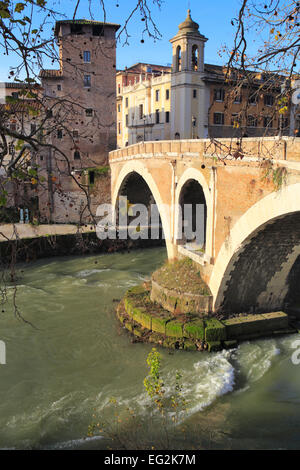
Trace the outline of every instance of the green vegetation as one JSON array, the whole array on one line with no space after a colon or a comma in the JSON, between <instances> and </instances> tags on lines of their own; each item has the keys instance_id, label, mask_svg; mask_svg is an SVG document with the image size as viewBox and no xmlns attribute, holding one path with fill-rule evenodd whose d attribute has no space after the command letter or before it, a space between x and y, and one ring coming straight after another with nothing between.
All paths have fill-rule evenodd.
<instances>
[{"instance_id":1,"label":"green vegetation","mask_svg":"<svg viewBox=\"0 0 300 470\"><path fill-rule=\"evenodd\" d=\"M202 295L211 295L210 289L202 279L200 270L195 265L192 260L188 258L172 262L168 262L154 273L152 277L154 281L165 288L177 291L179 293L186 293Z\"/></svg>"}]
</instances>

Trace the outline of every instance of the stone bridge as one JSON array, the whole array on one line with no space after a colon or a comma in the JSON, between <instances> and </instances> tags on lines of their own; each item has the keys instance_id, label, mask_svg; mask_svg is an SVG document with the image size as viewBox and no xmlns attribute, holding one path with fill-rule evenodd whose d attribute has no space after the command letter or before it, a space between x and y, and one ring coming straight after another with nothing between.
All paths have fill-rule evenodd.
<instances>
[{"instance_id":1,"label":"stone bridge","mask_svg":"<svg viewBox=\"0 0 300 470\"><path fill-rule=\"evenodd\" d=\"M194 140L144 142L110 152L112 203L117 206L119 195L126 195L131 203L156 204L159 212L169 259L187 256L200 264L203 278L210 288L213 296L213 309L234 312L258 312L278 310L300 299L300 194L300 138L244 138L241 142L235 139L212 140L208 139ZM192 241L178 237L178 231L181 220L179 216L180 208L185 204L204 204L203 226L206 231L203 246L196 246Z\"/></svg>"}]
</instances>

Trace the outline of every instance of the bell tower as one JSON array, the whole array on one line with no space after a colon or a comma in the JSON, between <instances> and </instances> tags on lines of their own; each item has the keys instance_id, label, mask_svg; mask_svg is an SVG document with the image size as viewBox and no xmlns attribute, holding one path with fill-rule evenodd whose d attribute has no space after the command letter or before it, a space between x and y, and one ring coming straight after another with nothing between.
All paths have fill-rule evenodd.
<instances>
[{"instance_id":1,"label":"bell tower","mask_svg":"<svg viewBox=\"0 0 300 470\"><path fill-rule=\"evenodd\" d=\"M204 75L204 49L207 38L199 33L199 25L191 19L191 10L188 10L187 17L184 22L179 25L179 31L170 41L172 45L173 55L171 82L171 139L189 139L206 137L205 126L207 125L208 93L206 92L205 85L202 79Z\"/></svg>"}]
</instances>

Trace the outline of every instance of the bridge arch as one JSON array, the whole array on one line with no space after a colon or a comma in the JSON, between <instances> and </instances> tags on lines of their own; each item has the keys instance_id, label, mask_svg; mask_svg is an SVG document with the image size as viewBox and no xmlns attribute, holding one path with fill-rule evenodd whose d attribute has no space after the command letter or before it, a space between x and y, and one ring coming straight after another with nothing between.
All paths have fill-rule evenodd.
<instances>
[{"instance_id":1,"label":"bridge arch","mask_svg":"<svg viewBox=\"0 0 300 470\"><path fill-rule=\"evenodd\" d=\"M291 286L291 274L296 265L300 265L300 183L283 187L279 192L274 192L259 201L244 213L231 229L229 237L225 240L219 252L210 278L209 285L214 297L214 309L237 312L245 311L260 312L283 308L285 302Z\"/></svg>"},{"instance_id":2,"label":"bridge arch","mask_svg":"<svg viewBox=\"0 0 300 470\"><path fill-rule=\"evenodd\" d=\"M175 193L175 233L180 232L180 222L181 224L180 216L181 204L183 192L185 187L191 182L197 182L201 188L203 192L206 207L205 220L205 252L208 256L212 257L212 239L213 217L213 201L211 192L207 182L202 172L197 169L193 168L188 168L183 174L180 179L177 185Z\"/></svg>"},{"instance_id":3,"label":"bridge arch","mask_svg":"<svg viewBox=\"0 0 300 470\"><path fill-rule=\"evenodd\" d=\"M147 186L159 210L162 226L164 232L168 258L174 258L174 247L171 240L170 221L171 215L167 205L163 201L156 183L152 175L143 163L135 160L126 163L122 168L113 187L112 198L112 206L116 209L120 191L126 180L130 175L135 174L140 176Z\"/></svg>"}]
</instances>

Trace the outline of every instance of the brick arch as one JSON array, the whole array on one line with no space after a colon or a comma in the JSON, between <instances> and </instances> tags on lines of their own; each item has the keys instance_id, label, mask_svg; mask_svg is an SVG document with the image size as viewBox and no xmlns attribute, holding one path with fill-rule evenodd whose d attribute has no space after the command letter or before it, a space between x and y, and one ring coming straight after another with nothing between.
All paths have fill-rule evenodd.
<instances>
[{"instance_id":1,"label":"brick arch","mask_svg":"<svg viewBox=\"0 0 300 470\"><path fill-rule=\"evenodd\" d=\"M158 207L163 229L165 236L166 245L169 259L174 258L174 249L171 238L170 223L170 214L166 206L163 202L158 188L156 183L153 177L150 173L145 165L141 162L135 160L127 163L123 166L114 185L112 189L112 206L116 208L117 201L120 190L124 182L129 175L133 173L136 173L141 176L149 188Z\"/></svg>"},{"instance_id":2,"label":"brick arch","mask_svg":"<svg viewBox=\"0 0 300 470\"><path fill-rule=\"evenodd\" d=\"M191 180L197 181L200 185L202 187L206 202L207 209L206 232L206 240L205 251L207 255L212 256L212 243L213 221L213 202L212 195L206 180L202 172L194 168L188 168L182 175L177 185L175 193L175 227L178 227L179 221L179 208L180 198L182 190L187 182Z\"/></svg>"},{"instance_id":3,"label":"brick arch","mask_svg":"<svg viewBox=\"0 0 300 470\"><path fill-rule=\"evenodd\" d=\"M235 224L231 230L230 235L224 242L219 252L210 278L209 285L214 296L214 309L222 308L233 311L250 310L252 306L258 312L266 310L282 308L289 288L288 282L289 274L300 253L300 183L284 187L278 192L274 192L254 204Z\"/></svg>"}]
</instances>

